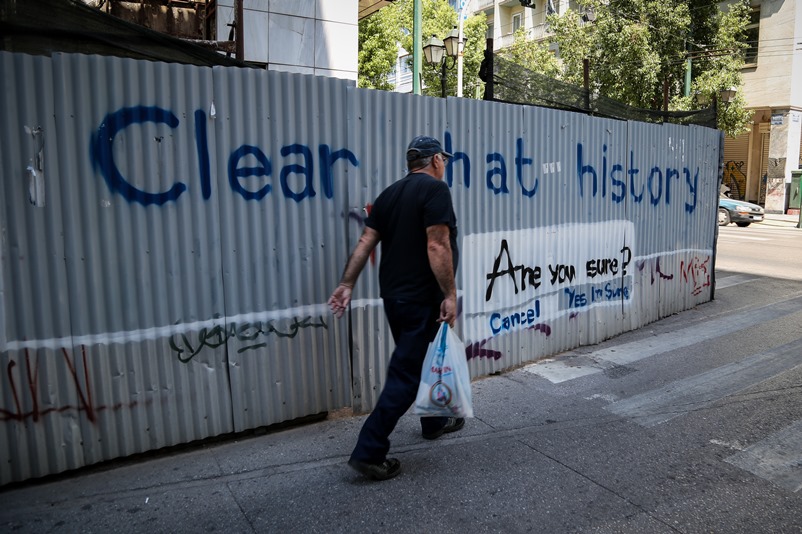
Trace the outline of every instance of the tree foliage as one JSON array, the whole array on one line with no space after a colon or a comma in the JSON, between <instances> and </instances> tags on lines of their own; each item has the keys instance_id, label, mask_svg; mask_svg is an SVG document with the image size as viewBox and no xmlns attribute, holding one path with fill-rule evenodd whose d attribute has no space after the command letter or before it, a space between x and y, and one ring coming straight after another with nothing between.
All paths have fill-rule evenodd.
<instances>
[{"instance_id":1,"label":"tree foliage","mask_svg":"<svg viewBox=\"0 0 802 534\"><path fill-rule=\"evenodd\" d=\"M664 83L668 84L671 110L692 109L709 100L723 88L741 86L740 69L743 65L741 40L749 17L747 0L738 0L722 13L708 0L577 0L583 10L591 10L595 17L593 23L584 23L576 10L549 17L563 65L562 79L577 85L583 84L583 60L588 58L591 90L603 95L637 107L657 109L662 108ZM740 133L748 119L743 98L737 96L735 101L720 109L719 127L731 135ZM689 54L692 59L693 82L689 96L684 96L686 60Z\"/></svg>"},{"instance_id":2,"label":"tree foliage","mask_svg":"<svg viewBox=\"0 0 802 534\"><path fill-rule=\"evenodd\" d=\"M656 109L662 108L664 84L669 88L669 110L687 110L706 106L723 89L741 87L745 28L749 21L749 0L736 0L723 10L709 0L576 0L582 11L591 10L595 17L592 23L583 22L577 9L547 18L555 37L541 44L528 40L523 29L517 32L512 46L500 52L502 57L536 72L581 86L583 82L583 60L588 59L591 91L637 107ZM399 0L359 22L359 86L380 89L393 89L387 78L394 68L399 45L410 52L412 48L413 0ZM484 14L480 13L464 21L464 96L478 96L484 86L477 76L484 50L487 25ZM457 24L457 14L445 0L421 0L424 42L434 35L442 40ZM730 104L719 103L719 127L730 135L738 135L751 119L740 90ZM422 62L423 94L440 96L440 69ZM456 69L448 59L447 94L456 94ZM685 76L688 56L692 61L692 84L686 97ZM559 61L548 49L554 42L559 46Z\"/></svg>"},{"instance_id":3,"label":"tree foliage","mask_svg":"<svg viewBox=\"0 0 802 534\"><path fill-rule=\"evenodd\" d=\"M397 13L388 7L371 16L366 17L359 21L358 32L358 86L371 89L392 90L394 86L389 82L388 77L395 65L397 57L397 48L394 44L400 41L402 34L397 18Z\"/></svg>"},{"instance_id":4,"label":"tree foliage","mask_svg":"<svg viewBox=\"0 0 802 534\"><path fill-rule=\"evenodd\" d=\"M525 68L530 71L550 77L555 78L559 76L562 70L556 57L549 48L549 43L544 41L536 42L529 40L525 29L519 28L515 33L512 45L501 50L499 54L502 58Z\"/></svg>"},{"instance_id":5,"label":"tree foliage","mask_svg":"<svg viewBox=\"0 0 802 534\"><path fill-rule=\"evenodd\" d=\"M716 12L712 19L716 21L713 30L704 47L697 46L698 50L692 55L696 74L691 86L690 96L676 97L673 102L677 109L690 109L702 102L712 101L722 90L730 88L741 89L743 82L741 71L744 65L743 51L747 48L744 39L744 30L749 21L750 6L745 1L730 5L729 11ZM744 131L751 120L752 113L745 108L746 102L740 89L736 94L734 101L728 103L718 102L718 127L732 137L736 136Z\"/></svg>"},{"instance_id":6,"label":"tree foliage","mask_svg":"<svg viewBox=\"0 0 802 534\"><path fill-rule=\"evenodd\" d=\"M390 90L393 86L387 80L395 65L399 45L410 53L409 59L411 68L413 29L413 0L398 0L359 22L359 48L358 85L362 87ZM478 88L484 86L477 76L483 56L487 26L485 15L481 13L464 20L463 33L465 41L463 52L463 92L466 97L476 96ZM443 0L421 0L422 17L422 37L425 43L433 34L442 40L458 25L458 14ZM428 65L422 60L422 93L433 96L441 96L440 67ZM447 59L447 94L456 95L457 67L453 59Z\"/></svg>"}]
</instances>

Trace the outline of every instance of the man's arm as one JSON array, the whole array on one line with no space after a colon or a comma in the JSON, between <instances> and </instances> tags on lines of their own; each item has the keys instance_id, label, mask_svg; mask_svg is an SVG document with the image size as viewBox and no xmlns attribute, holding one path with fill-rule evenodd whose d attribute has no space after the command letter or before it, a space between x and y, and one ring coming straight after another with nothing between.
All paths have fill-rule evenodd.
<instances>
[{"instance_id":1,"label":"man's arm","mask_svg":"<svg viewBox=\"0 0 802 534\"><path fill-rule=\"evenodd\" d=\"M357 244L348 260L339 284L331 296L328 301L331 310L337 318L341 317L350 303L352 290L371 253L374 249L380 240L380 235L378 231L366 226Z\"/></svg>"},{"instance_id":2,"label":"man's arm","mask_svg":"<svg viewBox=\"0 0 802 534\"><path fill-rule=\"evenodd\" d=\"M454 276L452 252L450 244L449 226L443 223L427 227L427 249L430 266L445 297L441 305L439 321L447 323L453 327L456 317L456 289Z\"/></svg>"}]
</instances>

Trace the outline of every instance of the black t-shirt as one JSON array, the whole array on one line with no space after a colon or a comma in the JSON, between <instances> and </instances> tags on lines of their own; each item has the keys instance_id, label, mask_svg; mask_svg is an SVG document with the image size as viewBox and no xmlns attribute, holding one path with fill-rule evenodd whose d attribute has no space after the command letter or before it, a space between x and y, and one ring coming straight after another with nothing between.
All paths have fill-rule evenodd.
<instances>
[{"instance_id":1,"label":"black t-shirt","mask_svg":"<svg viewBox=\"0 0 802 534\"><path fill-rule=\"evenodd\" d=\"M381 297L427 303L441 302L444 296L429 265L426 229L431 225L448 224L454 271L456 272L459 256L457 244L457 225L448 184L425 173L412 173L388 187L378 196L366 221L367 226L379 232L381 242L380 283Z\"/></svg>"}]
</instances>

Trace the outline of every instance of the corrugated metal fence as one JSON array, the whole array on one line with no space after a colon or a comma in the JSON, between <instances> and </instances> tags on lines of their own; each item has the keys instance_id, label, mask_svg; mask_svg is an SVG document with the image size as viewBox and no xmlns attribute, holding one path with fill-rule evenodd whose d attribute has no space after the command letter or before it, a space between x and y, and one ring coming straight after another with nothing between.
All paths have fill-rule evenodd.
<instances>
[{"instance_id":1,"label":"corrugated metal fence","mask_svg":"<svg viewBox=\"0 0 802 534\"><path fill-rule=\"evenodd\" d=\"M462 310L458 324L467 346L473 376L481 376L633 329L711 299L721 134L704 128L619 122L558 111L459 99L445 100L356 89L342 80L233 68L204 68L102 57L57 54L50 58L0 53L0 77L5 85L0 116L2 187L2 277L0 281L0 484L55 473L117 457L349 406L368 412L380 391L392 344L378 296L377 261L370 261L358 284L349 320L334 320L325 306L375 195L404 174L404 148L415 134L436 135L455 156L447 172L459 222L461 258L458 280Z\"/></svg>"}]
</instances>

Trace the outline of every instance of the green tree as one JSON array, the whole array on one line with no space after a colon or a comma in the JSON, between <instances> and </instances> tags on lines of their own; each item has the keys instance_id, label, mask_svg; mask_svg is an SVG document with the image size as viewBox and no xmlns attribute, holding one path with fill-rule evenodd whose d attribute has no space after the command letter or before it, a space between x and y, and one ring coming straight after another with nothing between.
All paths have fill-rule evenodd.
<instances>
[{"instance_id":1,"label":"green tree","mask_svg":"<svg viewBox=\"0 0 802 534\"><path fill-rule=\"evenodd\" d=\"M555 55L549 48L549 43L545 41L536 42L528 39L526 30L520 28L515 32L513 44L499 52L499 56L506 60L521 66L530 71L550 77L556 78L561 74L562 70L558 61Z\"/></svg>"},{"instance_id":2,"label":"green tree","mask_svg":"<svg viewBox=\"0 0 802 534\"><path fill-rule=\"evenodd\" d=\"M658 109L662 107L664 83L668 84L671 110L698 108L697 95L707 97L728 86L740 87L740 68L743 64L740 42L748 19L748 0L739 0L726 11L719 13L716 5L706 0L576 0L579 5L595 14L593 23L583 23L578 12L573 10L549 18L561 56L564 80L581 86L583 79L583 59L589 59L591 91L637 107ZM743 98L738 98L719 113L719 127L730 135L739 132L747 121ZM694 79L691 96L684 96L686 60L690 52L693 62Z\"/></svg>"},{"instance_id":3,"label":"green tree","mask_svg":"<svg viewBox=\"0 0 802 534\"><path fill-rule=\"evenodd\" d=\"M399 0L360 21L359 29L359 86L380 89L393 89L386 79L392 71L397 57L398 45L410 52L410 63L413 46L413 0ZM466 97L476 96L476 88L484 87L477 74L483 57L487 27L485 15L481 13L464 20L463 33L465 41L463 53L463 92ZM433 34L442 40L458 25L458 15L445 0L421 0L422 16L422 36L425 43ZM421 74L423 79L423 94L437 96L441 95L440 68L428 65L423 61ZM457 65L452 66L452 60L448 58L447 91L449 95L456 95Z\"/></svg>"},{"instance_id":4,"label":"green tree","mask_svg":"<svg viewBox=\"0 0 802 534\"><path fill-rule=\"evenodd\" d=\"M711 14L711 19L715 21L713 32L703 46L696 45L696 52L691 48L692 69L697 73L692 83L689 95L675 98L672 102L677 109L692 109L700 104L712 101L722 90L732 88L740 89L743 82L741 71L744 65L744 57L743 53L748 46L745 42L745 27L749 21L750 8L746 2L740 2L730 6L729 10ZM747 126L751 120L752 112L745 108L746 102L742 95L742 91L737 91L734 101L728 103L718 102L718 127L729 135L734 137L746 130Z\"/></svg>"},{"instance_id":5,"label":"green tree","mask_svg":"<svg viewBox=\"0 0 802 534\"><path fill-rule=\"evenodd\" d=\"M358 87L385 90L393 90L393 85L387 80L396 63L398 50L396 45L402 37L402 32L398 22L397 10L388 7L359 21L358 32Z\"/></svg>"}]
</instances>

